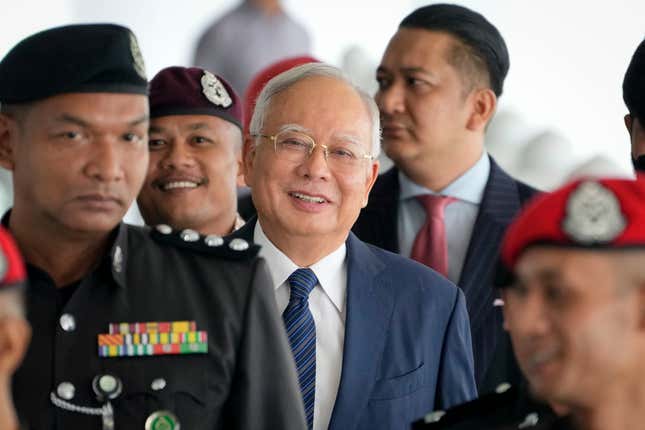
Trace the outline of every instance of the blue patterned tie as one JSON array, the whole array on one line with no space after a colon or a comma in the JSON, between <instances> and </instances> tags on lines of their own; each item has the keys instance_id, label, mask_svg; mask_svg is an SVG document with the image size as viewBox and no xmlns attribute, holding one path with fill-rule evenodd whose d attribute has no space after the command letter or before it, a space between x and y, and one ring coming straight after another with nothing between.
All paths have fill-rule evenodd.
<instances>
[{"instance_id":1,"label":"blue patterned tie","mask_svg":"<svg viewBox=\"0 0 645 430\"><path fill-rule=\"evenodd\" d=\"M317 277L311 269L298 269L289 276L288 281L291 289L289 302L283 313L283 318L292 351L295 361L309 429L312 429L313 423L315 392L316 355L316 330L314 320L308 305L308 296L318 282Z\"/></svg>"}]
</instances>

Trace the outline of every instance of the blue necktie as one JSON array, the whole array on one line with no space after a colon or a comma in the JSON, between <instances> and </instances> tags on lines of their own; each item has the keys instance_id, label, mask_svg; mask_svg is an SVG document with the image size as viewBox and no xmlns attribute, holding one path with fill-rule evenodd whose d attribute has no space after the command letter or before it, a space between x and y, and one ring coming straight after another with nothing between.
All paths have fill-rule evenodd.
<instances>
[{"instance_id":1,"label":"blue necktie","mask_svg":"<svg viewBox=\"0 0 645 430\"><path fill-rule=\"evenodd\" d=\"M317 277L311 269L298 269L289 276L288 281L291 290L289 303L283 313L283 318L292 351L295 361L309 429L312 429L313 423L315 392L316 355L316 330L314 320L308 305L308 296L318 282Z\"/></svg>"}]
</instances>

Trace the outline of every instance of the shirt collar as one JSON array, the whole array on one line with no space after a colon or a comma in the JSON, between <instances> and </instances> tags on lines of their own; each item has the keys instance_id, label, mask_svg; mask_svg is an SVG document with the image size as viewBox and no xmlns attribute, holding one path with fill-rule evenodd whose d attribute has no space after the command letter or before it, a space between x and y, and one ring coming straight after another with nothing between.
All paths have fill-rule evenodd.
<instances>
[{"instance_id":1,"label":"shirt collar","mask_svg":"<svg viewBox=\"0 0 645 430\"><path fill-rule=\"evenodd\" d=\"M480 204L483 196L490 172L490 161L487 152L483 151L481 156L477 162L469 169L444 188L437 193L415 183L399 170L400 198L401 202L421 195L436 194L453 197L459 200L469 202L475 204Z\"/></svg>"},{"instance_id":2,"label":"shirt collar","mask_svg":"<svg viewBox=\"0 0 645 430\"><path fill-rule=\"evenodd\" d=\"M346 245L344 242L340 247L309 267L315 274L322 289L334 304L339 312L344 312L346 297L345 293L346 289L346 282L340 281L347 278L343 276L346 270ZM299 267L286 255L273 244L265 234L258 220L254 228L254 242L262 247L258 254L266 260L269 268L274 288L276 290L287 281L288 277Z\"/></svg>"}]
</instances>

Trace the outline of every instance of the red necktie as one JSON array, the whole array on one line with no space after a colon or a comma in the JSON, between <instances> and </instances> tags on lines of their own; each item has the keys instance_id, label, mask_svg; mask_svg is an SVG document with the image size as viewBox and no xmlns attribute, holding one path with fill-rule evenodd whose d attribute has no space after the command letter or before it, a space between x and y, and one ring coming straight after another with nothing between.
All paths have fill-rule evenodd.
<instances>
[{"instance_id":1,"label":"red necktie","mask_svg":"<svg viewBox=\"0 0 645 430\"><path fill-rule=\"evenodd\" d=\"M455 198L445 196L429 195L424 195L416 197L426 210L426 221L419 231L413 245L411 253L411 258L428 266L445 276L447 275L448 265L448 260L444 216L444 210L446 206L455 200Z\"/></svg>"}]
</instances>

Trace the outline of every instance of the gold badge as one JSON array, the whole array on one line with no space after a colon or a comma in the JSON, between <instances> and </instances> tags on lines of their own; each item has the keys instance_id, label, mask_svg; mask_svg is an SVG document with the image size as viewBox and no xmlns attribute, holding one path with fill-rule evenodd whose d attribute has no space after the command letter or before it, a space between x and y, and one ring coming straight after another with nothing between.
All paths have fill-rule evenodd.
<instances>
[{"instance_id":1,"label":"gold badge","mask_svg":"<svg viewBox=\"0 0 645 430\"><path fill-rule=\"evenodd\" d=\"M621 210L620 203L611 190L594 181L588 181L580 184L570 195L567 203L566 214L563 224L563 230L570 238L579 243L586 245L597 243L609 243L618 237L624 230L627 224Z\"/></svg>"},{"instance_id":2,"label":"gold badge","mask_svg":"<svg viewBox=\"0 0 645 430\"><path fill-rule=\"evenodd\" d=\"M217 106L228 108L232 104L232 100L225 87L212 73L205 71L201 79L201 83L203 92L207 99Z\"/></svg>"},{"instance_id":3,"label":"gold badge","mask_svg":"<svg viewBox=\"0 0 645 430\"><path fill-rule=\"evenodd\" d=\"M133 66L138 75L143 79L147 80L145 65L136 37L133 33L130 33L130 49L133 60Z\"/></svg>"}]
</instances>

